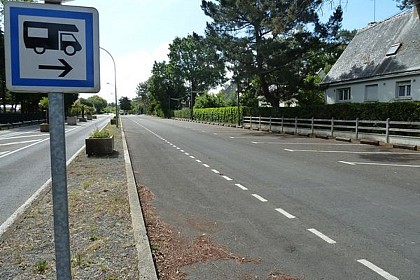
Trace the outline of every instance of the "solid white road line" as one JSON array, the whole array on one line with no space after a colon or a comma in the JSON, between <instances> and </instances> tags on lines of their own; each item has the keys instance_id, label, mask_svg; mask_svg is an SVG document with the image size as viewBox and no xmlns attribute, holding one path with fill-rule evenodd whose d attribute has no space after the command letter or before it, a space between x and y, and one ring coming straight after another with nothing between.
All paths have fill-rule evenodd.
<instances>
[{"instance_id":1,"label":"solid white road line","mask_svg":"<svg viewBox=\"0 0 420 280\"><path fill-rule=\"evenodd\" d=\"M246 191L249 189L240 184L236 184L234 185L245 191Z\"/></svg>"},{"instance_id":2,"label":"solid white road line","mask_svg":"<svg viewBox=\"0 0 420 280\"><path fill-rule=\"evenodd\" d=\"M3 151L5 152L0 152L0 155L6 154L10 152L11 151Z\"/></svg>"},{"instance_id":3,"label":"solid white road line","mask_svg":"<svg viewBox=\"0 0 420 280\"><path fill-rule=\"evenodd\" d=\"M266 202L269 201L259 195L257 194L252 194L252 196L256 198L262 202Z\"/></svg>"},{"instance_id":4,"label":"solid white road line","mask_svg":"<svg viewBox=\"0 0 420 280\"><path fill-rule=\"evenodd\" d=\"M294 152L303 152L322 153L336 153L355 154L372 154L391 155L413 155L420 156L420 153L409 153L387 152L377 152L357 151L351 151L327 150L298 150L288 149L284 149L285 151Z\"/></svg>"},{"instance_id":5,"label":"solid white road line","mask_svg":"<svg viewBox=\"0 0 420 280\"><path fill-rule=\"evenodd\" d=\"M290 219L292 219L296 218L295 216L289 213L281 208L276 208L275 210L280 213L286 217Z\"/></svg>"},{"instance_id":6,"label":"solid white road line","mask_svg":"<svg viewBox=\"0 0 420 280\"><path fill-rule=\"evenodd\" d=\"M341 163L354 166L359 165L364 165L377 166L381 166L398 167L403 167L416 168L420 168L420 165L416 165L398 164L394 164L378 163L360 162L353 162L339 161L337 162Z\"/></svg>"},{"instance_id":7,"label":"solid white road line","mask_svg":"<svg viewBox=\"0 0 420 280\"><path fill-rule=\"evenodd\" d=\"M31 147L44 142L48 140L49 140L49 138L45 138L45 139L39 141L31 144L27 146L25 146L21 148L10 152L6 154L1 155L0 158L2 158L18 152Z\"/></svg>"},{"instance_id":8,"label":"solid white road line","mask_svg":"<svg viewBox=\"0 0 420 280\"><path fill-rule=\"evenodd\" d=\"M24 135L20 136L6 137L1 137L0 140L9 140L22 138L26 138L41 137L45 137L45 135L43 134L35 134L33 135Z\"/></svg>"},{"instance_id":9,"label":"solid white road line","mask_svg":"<svg viewBox=\"0 0 420 280\"><path fill-rule=\"evenodd\" d=\"M217 170L216 169L212 169L211 171L217 174L219 174L221 173Z\"/></svg>"},{"instance_id":10,"label":"solid white road line","mask_svg":"<svg viewBox=\"0 0 420 280\"><path fill-rule=\"evenodd\" d=\"M0 144L0 146L7 146L21 144L31 143L41 141L39 140L29 140L25 141L13 142L2 144Z\"/></svg>"},{"instance_id":11,"label":"solid white road line","mask_svg":"<svg viewBox=\"0 0 420 280\"><path fill-rule=\"evenodd\" d=\"M400 279L390 274L379 267L370 262L365 259L359 259L361 260L357 260L357 261L370 269L378 274L384 278L388 280L398 280Z\"/></svg>"},{"instance_id":12,"label":"solid white road line","mask_svg":"<svg viewBox=\"0 0 420 280\"><path fill-rule=\"evenodd\" d=\"M314 143L302 142L298 143L286 142L276 142L252 141L252 143L257 144L267 144L286 145L294 145L321 146L364 146L364 144L338 143Z\"/></svg>"},{"instance_id":13,"label":"solid white road line","mask_svg":"<svg viewBox=\"0 0 420 280\"><path fill-rule=\"evenodd\" d=\"M224 175L225 176L222 176L225 180L230 181L234 180L233 179L229 177Z\"/></svg>"},{"instance_id":14,"label":"solid white road line","mask_svg":"<svg viewBox=\"0 0 420 280\"><path fill-rule=\"evenodd\" d=\"M312 228L307 230L309 231L316 235L325 241L330 244L334 244L337 242L335 241L322 233L315 229Z\"/></svg>"}]
</instances>

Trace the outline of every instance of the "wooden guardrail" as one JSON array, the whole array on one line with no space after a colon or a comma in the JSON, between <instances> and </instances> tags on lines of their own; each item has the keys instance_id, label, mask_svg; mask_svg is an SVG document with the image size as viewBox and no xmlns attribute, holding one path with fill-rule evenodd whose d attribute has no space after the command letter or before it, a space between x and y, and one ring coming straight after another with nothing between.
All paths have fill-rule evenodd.
<instances>
[{"instance_id":1,"label":"wooden guardrail","mask_svg":"<svg viewBox=\"0 0 420 280\"><path fill-rule=\"evenodd\" d=\"M420 143L420 122L410 122L392 121L388 118L386 121L366 120L350 120L320 119L280 118L264 117L244 116L242 125L246 128L284 133L316 135L331 137L342 136L347 136L354 139L369 138L375 138L387 143L396 142L392 139L406 139L402 142L413 142Z\"/></svg>"}]
</instances>

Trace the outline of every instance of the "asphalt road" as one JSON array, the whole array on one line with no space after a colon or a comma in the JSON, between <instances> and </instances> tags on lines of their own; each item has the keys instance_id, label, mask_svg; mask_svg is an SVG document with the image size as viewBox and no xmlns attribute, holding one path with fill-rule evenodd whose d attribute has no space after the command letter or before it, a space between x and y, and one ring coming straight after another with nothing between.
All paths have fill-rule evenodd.
<instances>
[{"instance_id":1,"label":"asphalt road","mask_svg":"<svg viewBox=\"0 0 420 280\"><path fill-rule=\"evenodd\" d=\"M257 262L241 264L230 261L220 261L188 267L189 279L247 279L251 276L266 279L270 273L285 273L309 279L389 279L419 280L420 274L420 153L416 152L312 138L285 136L241 129L154 118L143 116L127 116L122 119L136 180L149 188L155 195L154 205L164 221L172 225L183 234L191 238L205 234L237 255L261 260Z\"/></svg>"},{"instance_id":2,"label":"asphalt road","mask_svg":"<svg viewBox=\"0 0 420 280\"><path fill-rule=\"evenodd\" d=\"M51 177L49 134L39 132L39 125L0 131L0 225L4 222ZM67 159L73 156L80 148L84 146L84 139L96 128L102 128L109 122L110 116L99 116L97 120L94 120L83 123L79 122L77 126L66 126L66 147Z\"/></svg>"}]
</instances>

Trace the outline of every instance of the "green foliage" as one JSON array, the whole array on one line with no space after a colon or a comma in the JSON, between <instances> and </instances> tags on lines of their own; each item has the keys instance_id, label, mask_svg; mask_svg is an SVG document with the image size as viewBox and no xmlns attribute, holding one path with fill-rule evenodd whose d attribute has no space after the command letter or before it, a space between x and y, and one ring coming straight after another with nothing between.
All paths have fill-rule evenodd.
<instances>
[{"instance_id":1,"label":"green foliage","mask_svg":"<svg viewBox=\"0 0 420 280\"><path fill-rule=\"evenodd\" d=\"M205 93L200 96L197 97L195 103L194 108L216 108L223 107L225 106L225 102L223 94L220 94L214 95L207 93Z\"/></svg>"},{"instance_id":2,"label":"green foliage","mask_svg":"<svg viewBox=\"0 0 420 280\"><path fill-rule=\"evenodd\" d=\"M264 107L256 107L252 108L243 106L240 110L239 118L241 119L245 116L251 116L274 117L279 118L283 117L288 118L300 118L309 119L313 117L317 119L328 119L353 120L357 119L364 120L379 120L383 121L389 118L394 121L420 122L420 102L395 102L393 103L349 103L326 105L317 105L293 107L270 108ZM219 108L193 109L194 120L236 124L238 121L238 107L224 107ZM175 117L190 119L190 109L179 110L174 112Z\"/></svg>"},{"instance_id":3,"label":"green foliage","mask_svg":"<svg viewBox=\"0 0 420 280\"><path fill-rule=\"evenodd\" d=\"M301 118L308 118L330 119L332 118L344 120L354 120L358 118L361 120L385 120L388 118L395 121L420 121L420 102L395 102L393 103L349 103L325 105L318 105L282 108L252 108L246 112L253 116L276 117L281 117L292 118L296 117Z\"/></svg>"},{"instance_id":4,"label":"green foliage","mask_svg":"<svg viewBox=\"0 0 420 280\"><path fill-rule=\"evenodd\" d=\"M340 4L327 23L320 22L317 13L320 9L323 1L300 1L298 6L295 0L273 1L260 1L256 2L243 0L233 1L214 0L208 1L203 0L202 8L206 15L213 19L207 26L206 33L222 54L230 70L233 74L233 79L240 88L247 90L252 87L254 92L262 96L275 107L279 107L279 101L287 101L297 96L307 74L314 74L327 63L337 58L336 44L342 20L342 12Z\"/></svg>"},{"instance_id":5,"label":"green foliage","mask_svg":"<svg viewBox=\"0 0 420 280\"><path fill-rule=\"evenodd\" d=\"M45 273L46 269L47 271L48 265L46 260L39 260L41 261L37 261L35 265L35 271L40 274L41 274Z\"/></svg>"},{"instance_id":6,"label":"green foliage","mask_svg":"<svg viewBox=\"0 0 420 280\"><path fill-rule=\"evenodd\" d=\"M44 110L48 110L49 104L48 98L46 97L42 97L39 103L39 107Z\"/></svg>"},{"instance_id":7,"label":"green foliage","mask_svg":"<svg viewBox=\"0 0 420 280\"><path fill-rule=\"evenodd\" d=\"M169 56L170 60L169 64L173 67L173 71L178 78L182 83L187 83L190 87L188 91L192 93L193 104L197 93L204 92L224 81L225 67L224 62L221 58L220 54L214 47L208 39L194 33L183 38L175 38L169 48Z\"/></svg>"},{"instance_id":8,"label":"green foliage","mask_svg":"<svg viewBox=\"0 0 420 280\"><path fill-rule=\"evenodd\" d=\"M104 129L102 130L96 129L90 133L89 137L92 138L110 138L112 136L110 132L108 131L110 130Z\"/></svg>"},{"instance_id":9,"label":"green foliage","mask_svg":"<svg viewBox=\"0 0 420 280\"><path fill-rule=\"evenodd\" d=\"M186 108L180 110L176 110L172 113L174 113L174 117L178 118L189 119L191 115L191 110Z\"/></svg>"},{"instance_id":10,"label":"green foliage","mask_svg":"<svg viewBox=\"0 0 420 280\"><path fill-rule=\"evenodd\" d=\"M131 102L131 100L127 97L121 97L119 100L120 105L120 109L126 111L130 111L132 107Z\"/></svg>"},{"instance_id":11,"label":"green foliage","mask_svg":"<svg viewBox=\"0 0 420 280\"><path fill-rule=\"evenodd\" d=\"M86 100L91 103L93 108L94 108L97 114L99 114L103 112L103 111L107 106L107 101L99 96L97 95L93 95Z\"/></svg>"},{"instance_id":12,"label":"green foliage","mask_svg":"<svg viewBox=\"0 0 420 280\"><path fill-rule=\"evenodd\" d=\"M205 121L223 123L237 124L240 119L242 119L243 107L239 107L239 114L238 111L238 107L224 107L220 108L215 108L193 109L193 119L199 121ZM185 118L189 119L191 110L187 109L182 109L184 110L179 110L174 112L175 117L180 118Z\"/></svg>"}]
</instances>

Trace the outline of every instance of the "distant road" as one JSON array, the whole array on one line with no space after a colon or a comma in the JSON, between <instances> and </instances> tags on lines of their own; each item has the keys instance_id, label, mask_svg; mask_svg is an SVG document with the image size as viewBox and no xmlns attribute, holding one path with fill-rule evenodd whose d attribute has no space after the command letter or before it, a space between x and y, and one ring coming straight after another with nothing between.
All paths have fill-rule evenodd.
<instances>
[{"instance_id":1,"label":"distant road","mask_svg":"<svg viewBox=\"0 0 420 280\"><path fill-rule=\"evenodd\" d=\"M49 134L39 132L39 125L0 131L0 225L6 220L51 177L50 172L50 157ZM77 126L66 126L66 144L67 160L76 153L84 144L84 140L88 135L92 131L96 128L101 128L109 122L110 116L99 116L97 120L89 121L85 123L79 122Z\"/></svg>"},{"instance_id":2,"label":"distant road","mask_svg":"<svg viewBox=\"0 0 420 280\"><path fill-rule=\"evenodd\" d=\"M299 276L306 280L315 279L345 280L350 279L367 280L378 279L397 280L420 280L420 153L416 152L312 138L284 136L240 129L140 116L125 116L122 121L136 178L138 182L148 187L155 195L153 205L164 221L191 239L204 234L236 255L256 259L261 261L248 263L237 263L233 261L220 261L206 263L187 268L190 279L268 279L269 273L283 273Z\"/></svg>"}]
</instances>

